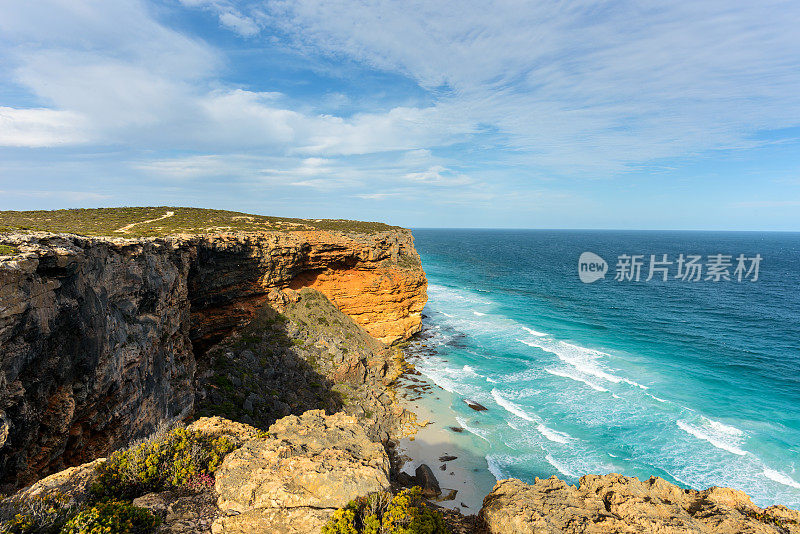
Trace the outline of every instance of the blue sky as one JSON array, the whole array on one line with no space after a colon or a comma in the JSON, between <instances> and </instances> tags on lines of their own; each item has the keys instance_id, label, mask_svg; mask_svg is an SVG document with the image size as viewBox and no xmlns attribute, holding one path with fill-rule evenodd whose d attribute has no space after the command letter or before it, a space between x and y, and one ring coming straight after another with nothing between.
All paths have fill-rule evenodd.
<instances>
[{"instance_id":1,"label":"blue sky","mask_svg":"<svg viewBox=\"0 0 800 534\"><path fill-rule=\"evenodd\" d=\"M565 2L307 1L160 0L156 1L40 0L0 2L0 210L139 205L199 206L285 216L380 220L411 227L479 227L800 230L800 3L794 1Z\"/></svg>"}]
</instances>

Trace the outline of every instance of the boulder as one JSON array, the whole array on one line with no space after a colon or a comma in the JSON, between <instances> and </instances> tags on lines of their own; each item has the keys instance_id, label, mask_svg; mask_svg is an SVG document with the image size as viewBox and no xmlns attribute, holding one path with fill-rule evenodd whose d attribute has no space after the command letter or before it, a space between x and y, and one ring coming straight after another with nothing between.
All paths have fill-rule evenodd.
<instances>
[{"instance_id":1,"label":"boulder","mask_svg":"<svg viewBox=\"0 0 800 534\"><path fill-rule=\"evenodd\" d=\"M91 462L69 468L46 477L13 495L15 499L28 500L33 497L40 497L61 495L68 496L71 504L81 504L89 499L92 484L97 480L97 474L96 467L105 461L105 458L100 458Z\"/></svg>"},{"instance_id":2,"label":"boulder","mask_svg":"<svg viewBox=\"0 0 800 534\"><path fill-rule=\"evenodd\" d=\"M415 470L415 478L416 484L422 488L422 494L427 498L434 498L442 493L438 481L430 467L426 464L422 464Z\"/></svg>"},{"instance_id":3,"label":"boulder","mask_svg":"<svg viewBox=\"0 0 800 534\"><path fill-rule=\"evenodd\" d=\"M229 454L215 474L219 508L224 515L213 524L214 533L284 532L289 533L318 533L332 513L353 499L373 492L389 490L389 459L382 445L371 441L355 418L339 413L327 417L322 410L310 410L299 416L288 416L276 422L269 428L269 437L250 440L239 449Z\"/></svg>"},{"instance_id":4,"label":"boulder","mask_svg":"<svg viewBox=\"0 0 800 534\"><path fill-rule=\"evenodd\" d=\"M703 491L683 489L655 476L645 481L616 474L603 475L587 475L581 478L578 488L554 477L536 480L535 484L529 485L515 479L500 480L484 501L480 514L489 534L575 534L579 533L598 534L658 533L663 534L732 534L736 533L763 534L800 534L800 513L781 506L774 506L763 510L754 505L746 494L737 490L713 487Z\"/></svg>"},{"instance_id":5,"label":"boulder","mask_svg":"<svg viewBox=\"0 0 800 534\"><path fill-rule=\"evenodd\" d=\"M476 411L485 411L489 409L487 408L481 404L473 400L469 399L465 399L464 402L471 408Z\"/></svg>"}]
</instances>

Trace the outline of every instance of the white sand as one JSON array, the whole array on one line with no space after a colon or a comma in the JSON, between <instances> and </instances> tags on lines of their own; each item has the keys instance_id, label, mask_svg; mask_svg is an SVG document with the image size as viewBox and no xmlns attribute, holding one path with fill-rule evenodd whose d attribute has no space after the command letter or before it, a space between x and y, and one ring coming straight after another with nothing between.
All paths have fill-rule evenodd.
<instances>
[{"instance_id":1,"label":"white sand","mask_svg":"<svg viewBox=\"0 0 800 534\"><path fill-rule=\"evenodd\" d=\"M458 508L465 514L476 514L481 508L483 499L492 489L496 481L494 477L489 471L485 456L487 449L486 441L465 431L456 433L449 427L460 427L450 407L453 401L461 402L450 393L433 384L422 376L414 376L419 382L410 382L401 378L401 384L426 385L432 387L431 391L422 394L422 399L411 401L400 398L406 408L416 413L419 421L429 420L431 423L418 431L412 439L407 438L400 441L397 448L398 454L409 458L402 470L412 475L418 465L426 464L432 469L438 480L444 497L453 489L458 491L454 500L442 501L437 504L451 509ZM441 456L456 456L457 459L445 462L440 461ZM412 397L417 395L413 392L406 390L406 394ZM447 465L445 470L439 469L443 464Z\"/></svg>"}]
</instances>

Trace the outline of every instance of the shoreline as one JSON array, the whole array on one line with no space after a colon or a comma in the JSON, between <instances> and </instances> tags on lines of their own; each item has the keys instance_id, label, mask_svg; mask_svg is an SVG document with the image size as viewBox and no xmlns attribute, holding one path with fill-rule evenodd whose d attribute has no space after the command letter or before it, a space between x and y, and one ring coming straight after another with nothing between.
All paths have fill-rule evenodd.
<instances>
[{"instance_id":1,"label":"shoreline","mask_svg":"<svg viewBox=\"0 0 800 534\"><path fill-rule=\"evenodd\" d=\"M424 425L413 436L403 438L396 443L395 450L401 461L400 471L413 476L417 467L424 464L431 468L442 490L441 500L436 500L437 505L469 515L478 513L482 506L483 500L492 490L497 481L490 471L485 455L488 451L488 443L463 428L450 408L453 401L460 401L458 396L441 388L412 367L397 380L398 400L401 406L415 413L419 422ZM445 500L452 489L457 492L453 498Z\"/></svg>"}]
</instances>

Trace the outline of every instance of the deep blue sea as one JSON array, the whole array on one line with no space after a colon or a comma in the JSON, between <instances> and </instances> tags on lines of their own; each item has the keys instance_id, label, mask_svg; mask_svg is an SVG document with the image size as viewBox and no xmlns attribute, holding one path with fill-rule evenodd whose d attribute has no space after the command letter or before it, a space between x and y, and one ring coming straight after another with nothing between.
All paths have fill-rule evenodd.
<instances>
[{"instance_id":1,"label":"deep blue sea","mask_svg":"<svg viewBox=\"0 0 800 534\"><path fill-rule=\"evenodd\" d=\"M685 487L729 486L746 491L759 506L778 503L800 508L800 234L766 233L483 230L417 230L413 232L429 281L429 299L425 312L425 344L435 349L416 362L418 370L455 396L450 408L464 428L483 439L487 466L497 478L515 477L526 481L556 475L574 484L582 474L616 472L644 479L656 475ZM650 254L676 262L680 254L701 256L704 269L709 255L732 255L731 281L688 281L676 279L677 263L669 267L667 282L659 272L647 282ZM583 251L592 251L608 261L609 274L590 285L578 278L578 258ZM622 254L644 256L640 281L614 281L615 265ZM735 279L736 256L762 257L757 281ZM478 413L461 401L467 397L490 408Z\"/></svg>"}]
</instances>

